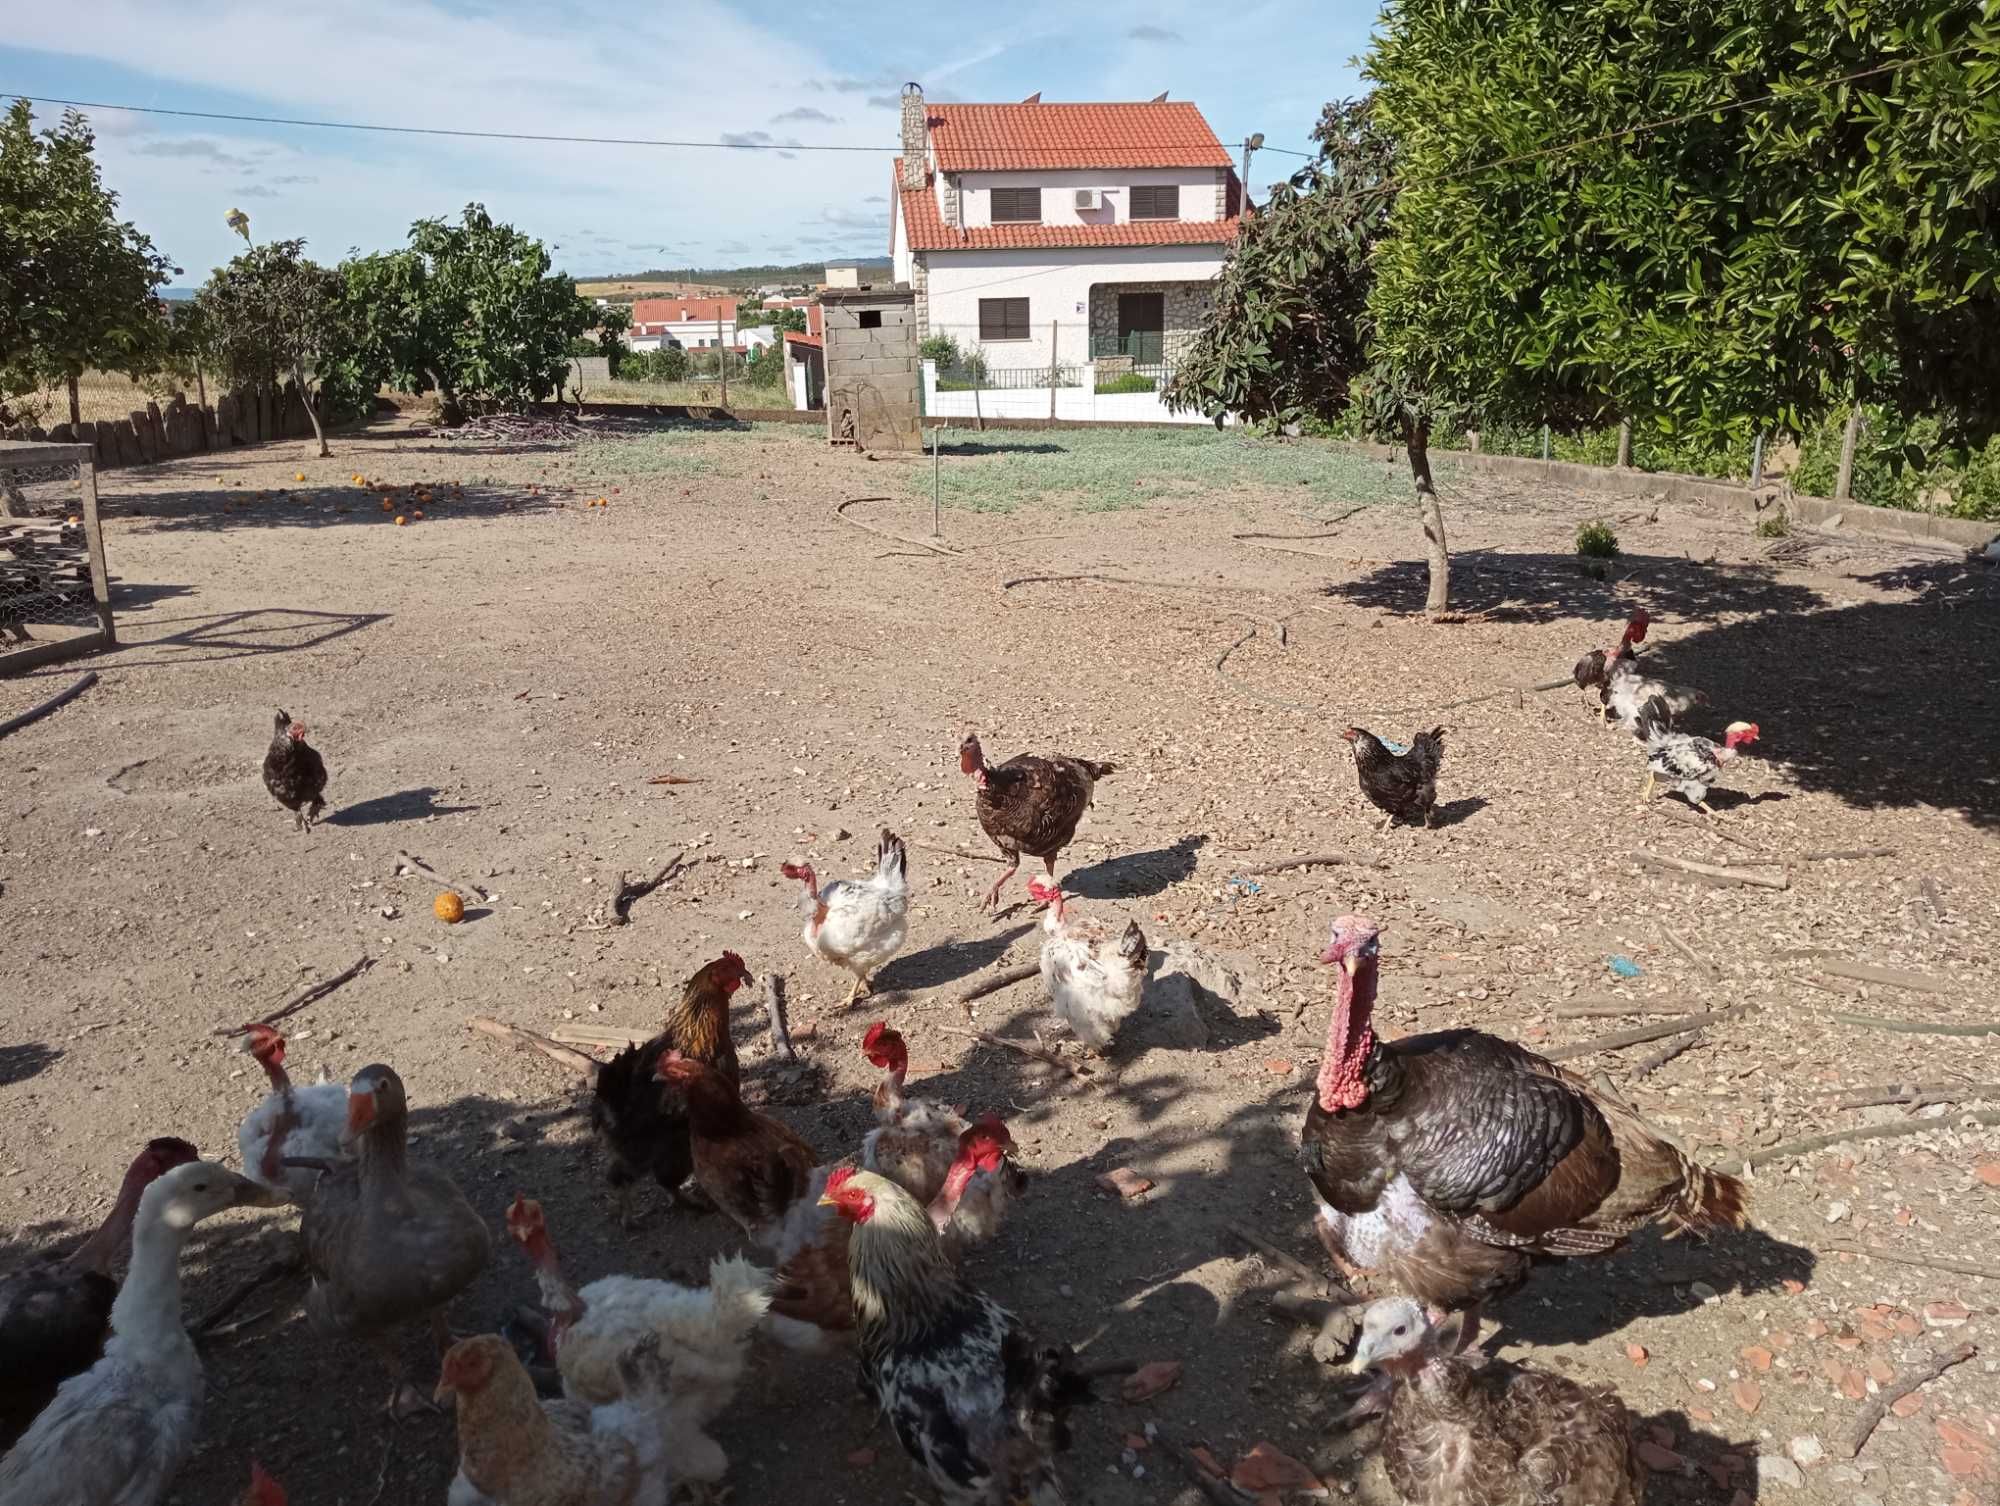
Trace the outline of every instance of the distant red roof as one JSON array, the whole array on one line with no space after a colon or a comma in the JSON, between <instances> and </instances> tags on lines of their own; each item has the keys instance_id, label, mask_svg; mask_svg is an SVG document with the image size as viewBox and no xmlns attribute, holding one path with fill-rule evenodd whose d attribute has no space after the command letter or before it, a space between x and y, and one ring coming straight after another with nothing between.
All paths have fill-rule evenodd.
<instances>
[{"instance_id":1,"label":"distant red roof","mask_svg":"<svg viewBox=\"0 0 2000 1506\"><path fill-rule=\"evenodd\" d=\"M1102 104L933 104L928 107L929 138L939 166L944 172L1109 168L1229 167L1232 160L1194 104L1187 102Z\"/></svg>"},{"instance_id":2,"label":"distant red roof","mask_svg":"<svg viewBox=\"0 0 2000 1506\"><path fill-rule=\"evenodd\" d=\"M678 323L693 320L713 323L718 319L733 321L736 313L736 300L723 298L661 298L636 300L632 306L632 324Z\"/></svg>"},{"instance_id":3,"label":"distant red roof","mask_svg":"<svg viewBox=\"0 0 2000 1506\"><path fill-rule=\"evenodd\" d=\"M1009 223L959 230L945 224L933 188L928 184L921 189L899 190L906 233L912 250L1015 249L1203 244L1226 245L1234 242L1240 222L1237 217L1208 221L1146 220L1099 224L1031 224ZM892 169L892 183L900 184L900 158ZM1231 203L1237 202L1231 174Z\"/></svg>"},{"instance_id":4,"label":"distant red roof","mask_svg":"<svg viewBox=\"0 0 2000 1506\"><path fill-rule=\"evenodd\" d=\"M821 336L817 334L807 334L795 332L786 332L785 337L786 344L794 344L816 348L823 348L823 341Z\"/></svg>"}]
</instances>

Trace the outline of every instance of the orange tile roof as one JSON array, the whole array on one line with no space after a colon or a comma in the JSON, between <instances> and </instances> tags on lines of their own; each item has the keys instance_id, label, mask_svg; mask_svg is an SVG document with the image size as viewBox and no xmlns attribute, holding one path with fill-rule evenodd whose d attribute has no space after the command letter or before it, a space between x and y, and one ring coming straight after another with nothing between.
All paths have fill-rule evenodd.
<instances>
[{"instance_id":1,"label":"orange tile roof","mask_svg":"<svg viewBox=\"0 0 2000 1506\"><path fill-rule=\"evenodd\" d=\"M927 110L930 142L940 168L945 172L1107 168L1228 167L1232 159L1192 102L1106 104L931 104Z\"/></svg>"},{"instance_id":2,"label":"orange tile roof","mask_svg":"<svg viewBox=\"0 0 2000 1506\"><path fill-rule=\"evenodd\" d=\"M736 300L727 298L648 298L635 300L632 309L632 323L679 323L690 319L712 323L719 319L734 321L737 305Z\"/></svg>"},{"instance_id":3,"label":"orange tile roof","mask_svg":"<svg viewBox=\"0 0 2000 1506\"><path fill-rule=\"evenodd\" d=\"M785 335L785 343L819 348L823 348L823 338L817 334L808 334L787 331Z\"/></svg>"},{"instance_id":4,"label":"orange tile roof","mask_svg":"<svg viewBox=\"0 0 2000 1506\"><path fill-rule=\"evenodd\" d=\"M1148 220L1101 224L1033 224L1009 223L955 230L944 222L932 186L899 191L906 234L912 250L1028 249L1197 244L1227 245L1235 240L1240 221L1237 217L1208 221ZM900 184L900 157L892 168L892 184Z\"/></svg>"}]
</instances>

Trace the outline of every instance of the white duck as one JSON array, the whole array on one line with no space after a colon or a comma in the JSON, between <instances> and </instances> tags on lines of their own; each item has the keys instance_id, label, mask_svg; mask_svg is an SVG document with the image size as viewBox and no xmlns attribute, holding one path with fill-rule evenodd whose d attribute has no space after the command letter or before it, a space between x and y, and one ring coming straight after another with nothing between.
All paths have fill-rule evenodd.
<instances>
[{"instance_id":1,"label":"white duck","mask_svg":"<svg viewBox=\"0 0 2000 1506\"><path fill-rule=\"evenodd\" d=\"M268 1075L272 1090L244 1120L238 1135L242 1164L249 1178L283 1195L291 1204L303 1206L320 1174L314 1169L282 1166L285 1156L331 1160L343 1155L341 1140L347 1119L347 1087L325 1079L303 1088L293 1085L284 1067L286 1042L282 1034L266 1024L252 1024L243 1028L249 1037L248 1049Z\"/></svg>"},{"instance_id":2,"label":"white duck","mask_svg":"<svg viewBox=\"0 0 2000 1506\"><path fill-rule=\"evenodd\" d=\"M182 1323L179 1266L181 1250L196 1222L233 1206L272 1206L280 1200L272 1191L215 1163L196 1161L179 1166L150 1183L141 1198L134 1225L129 1273L111 1309L110 1336L96 1365L63 1383L55 1398L0 1463L0 1501L45 1506L155 1506L192 1450L199 1427L204 1385L201 1361Z\"/></svg>"}]
</instances>

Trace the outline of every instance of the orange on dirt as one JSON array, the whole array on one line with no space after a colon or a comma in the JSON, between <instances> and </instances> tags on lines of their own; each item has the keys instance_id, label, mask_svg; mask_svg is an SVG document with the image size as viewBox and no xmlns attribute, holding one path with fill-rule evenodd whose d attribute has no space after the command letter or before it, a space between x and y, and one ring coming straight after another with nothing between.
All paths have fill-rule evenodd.
<instances>
[{"instance_id":1,"label":"orange on dirt","mask_svg":"<svg viewBox=\"0 0 2000 1506\"><path fill-rule=\"evenodd\" d=\"M396 526L406 526L408 521L407 517L401 515L397 515L394 520Z\"/></svg>"},{"instance_id":2,"label":"orange on dirt","mask_svg":"<svg viewBox=\"0 0 2000 1506\"><path fill-rule=\"evenodd\" d=\"M462 898L456 893L451 891L443 891L434 900L433 910L436 917L447 924L456 924L464 918L465 911Z\"/></svg>"}]
</instances>

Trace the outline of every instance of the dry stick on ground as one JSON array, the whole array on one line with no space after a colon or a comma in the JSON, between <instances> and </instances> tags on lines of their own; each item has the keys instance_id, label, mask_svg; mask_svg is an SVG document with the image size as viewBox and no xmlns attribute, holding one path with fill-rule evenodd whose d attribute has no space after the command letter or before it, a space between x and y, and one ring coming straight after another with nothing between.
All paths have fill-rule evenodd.
<instances>
[{"instance_id":1,"label":"dry stick on ground","mask_svg":"<svg viewBox=\"0 0 2000 1506\"><path fill-rule=\"evenodd\" d=\"M1879 968L1863 964L1836 960L1821 963L1819 970L1824 973L1860 982L1921 992L1943 994L1956 991L1952 986L1923 974Z\"/></svg>"},{"instance_id":2,"label":"dry stick on ground","mask_svg":"<svg viewBox=\"0 0 2000 1506\"><path fill-rule=\"evenodd\" d=\"M1671 1041L1661 1050L1644 1059L1633 1068L1630 1077L1635 1081L1643 1079L1696 1045L1704 1032L1695 1030Z\"/></svg>"},{"instance_id":3,"label":"dry stick on ground","mask_svg":"<svg viewBox=\"0 0 2000 1506\"><path fill-rule=\"evenodd\" d=\"M264 1286L289 1275L306 1273L302 1256L273 1258L257 1272L240 1283L206 1312L191 1328L190 1332L197 1337L214 1334L219 1323L253 1294Z\"/></svg>"},{"instance_id":4,"label":"dry stick on ground","mask_svg":"<svg viewBox=\"0 0 2000 1506\"><path fill-rule=\"evenodd\" d=\"M536 1050L579 1073L588 1082L594 1082L602 1065L592 1058L535 1032L487 1017L474 1016L467 1019L466 1024L476 1031L508 1042L518 1048Z\"/></svg>"},{"instance_id":5,"label":"dry stick on ground","mask_svg":"<svg viewBox=\"0 0 2000 1506\"><path fill-rule=\"evenodd\" d=\"M38 720L56 710L88 689L99 680L97 671L89 671L63 691L22 713L0 724L0 738L5 736Z\"/></svg>"},{"instance_id":6,"label":"dry stick on ground","mask_svg":"<svg viewBox=\"0 0 2000 1506\"><path fill-rule=\"evenodd\" d=\"M2000 1109L1953 1116L1946 1119L1909 1119L1874 1125L1862 1125L1805 1137L1757 1152L1743 1158L1745 1164L1753 1168L1813 1152L1833 1145L1857 1141L1904 1137L1913 1134L1955 1129L1968 1119L1980 1126L2000 1126Z\"/></svg>"},{"instance_id":7,"label":"dry stick on ground","mask_svg":"<svg viewBox=\"0 0 2000 1506\"><path fill-rule=\"evenodd\" d=\"M1838 1253L1846 1253L1921 1268L1991 1280L2000 1281L2000 1269L1944 1257L1906 1254L1846 1241L1831 1240L1824 1243L1820 1248Z\"/></svg>"},{"instance_id":8,"label":"dry stick on ground","mask_svg":"<svg viewBox=\"0 0 2000 1506\"><path fill-rule=\"evenodd\" d=\"M1552 1012L1556 1019L1668 1016L1679 1016L1685 1014L1685 1006L1680 1004L1650 1003L1635 1001L1575 1003L1556 1007Z\"/></svg>"},{"instance_id":9,"label":"dry stick on ground","mask_svg":"<svg viewBox=\"0 0 2000 1506\"><path fill-rule=\"evenodd\" d=\"M979 861L1003 864L1008 860L996 855L970 852L959 848L940 846L912 840L907 844L922 850L950 856L968 861Z\"/></svg>"},{"instance_id":10,"label":"dry stick on ground","mask_svg":"<svg viewBox=\"0 0 2000 1506\"><path fill-rule=\"evenodd\" d=\"M1775 875L1722 867L1667 856L1639 848L1632 856L1640 863L1694 876L1718 883L1753 886L1781 890L1788 889L1788 878L1781 867Z\"/></svg>"},{"instance_id":11,"label":"dry stick on ground","mask_svg":"<svg viewBox=\"0 0 2000 1506\"><path fill-rule=\"evenodd\" d=\"M928 551L941 557L956 557L957 551L945 545L900 534L846 514L845 509L858 503L895 500L885 496L863 496L848 499L834 506L833 515L840 521L888 539Z\"/></svg>"},{"instance_id":12,"label":"dry stick on ground","mask_svg":"<svg viewBox=\"0 0 2000 1506\"><path fill-rule=\"evenodd\" d=\"M1004 580L999 584L1003 594L1014 587L1034 583L1070 583L1084 581L1157 591L1165 591L1183 600L1199 600L1199 587L1098 573L1034 574ZM1241 617L1273 630L1281 647L1288 643L1288 631L1283 621L1264 614L1204 601L1202 604L1221 614Z\"/></svg>"},{"instance_id":13,"label":"dry stick on ground","mask_svg":"<svg viewBox=\"0 0 2000 1506\"><path fill-rule=\"evenodd\" d=\"M1836 1098L1829 1107L1836 1110L1907 1104L1929 1105L2000 1099L2000 1083L1949 1083L1921 1084L1913 1083L1890 1084L1816 1096Z\"/></svg>"},{"instance_id":14,"label":"dry stick on ground","mask_svg":"<svg viewBox=\"0 0 2000 1506\"><path fill-rule=\"evenodd\" d=\"M1892 1405L1940 1376L1947 1370L1974 1357L1977 1352L1976 1345L1967 1342L1950 1351L1934 1353L1920 1370L1882 1391L1861 1413L1849 1442L1850 1457L1857 1457Z\"/></svg>"},{"instance_id":15,"label":"dry stick on ground","mask_svg":"<svg viewBox=\"0 0 2000 1506\"><path fill-rule=\"evenodd\" d=\"M1248 1506L1254 1498L1238 1490L1228 1481L1217 1477L1203 1468L1188 1449L1155 1428L1152 1437L1176 1462L1190 1481L1215 1506Z\"/></svg>"},{"instance_id":16,"label":"dry stick on ground","mask_svg":"<svg viewBox=\"0 0 2000 1506\"><path fill-rule=\"evenodd\" d=\"M586 924L579 929L599 930L615 928L628 924L630 907L639 899L650 895L678 873L684 863L686 854L682 851L649 879L635 882L629 873L621 873L620 885L612 899L609 912L610 920L601 924Z\"/></svg>"},{"instance_id":17,"label":"dry stick on ground","mask_svg":"<svg viewBox=\"0 0 2000 1506\"><path fill-rule=\"evenodd\" d=\"M1356 866L1385 871L1389 865L1382 861L1339 854L1321 854L1290 859L1239 871L1235 876L1242 877L1265 876L1287 871L1318 866Z\"/></svg>"},{"instance_id":18,"label":"dry stick on ground","mask_svg":"<svg viewBox=\"0 0 2000 1506\"><path fill-rule=\"evenodd\" d=\"M405 850L398 849L395 856L398 861L429 874L450 888L466 890L478 896L482 903L490 899L488 892L478 884L457 881L436 868Z\"/></svg>"},{"instance_id":19,"label":"dry stick on ground","mask_svg":"<svg viewBox=\"0 0 2000 1506\"><path fill-rule=\"evenodd\" d=\"M958 1002L962 1014L969 1022L973 1016L969 1006L972 1002L1014 984L1039 975L1039 963L1018 965L984 980L960 996Z\"/></svg>"},{"instance_id":20,"label":"dry stick on ground","mask_svg":"<svg viewBox=\"0 0 2000 1506\"><path fill-rule=\"evenodd\" d=\"M1329 1282L1326 1276L1245 1226L1233 1222L1224 1224L1225 1231L1271 1262L1285 1270L1312 1290L1325 1293L1329 1290Z\"/></svg>"},{"instance_id":21,"label":"dry stick on ground","mask_svg":"<svg viewBox=\"0 0 2000 1506\"><path fill-rule=\"evenodd\" d=\"M1727 1023L1750 1013L1760 1007L1757 1003L1744 1003L1722 1011L1685 1016L1657 1025L1603 1035L1541 1053L1547 1060L1557 1062L1647 1043L1691 1031Z\"/></svg>"},{"instance_id":22,"label":"dry stick on ground","mask_svg":"<svg viewBox=\"0 0 2000 1506\"><path fill-rule=\"evenodd\" d=\"M1052 1048L1040 1043L1032 1045L1007 1039L984 1030L969 1030L940 1025L935 1027L943 1033L964 1037L1009 1050L1058 1068L1080 1082L1090 1082L1091 1077Z\"/></svg>"},{"instance_id":23,"label":"dry stick on ground","mask_svg":"<svg viewBox=\"0 0 2000 1506\"><path fill-rule=\"evenodd\" d=\"M1776 862L1769 855L1749 842L1727 831L1713 817L1705 817L1691 807L1664 800L1656 800L1646 808L1649 815L1669 814L1681 822L1702 829L1706 834L1730 843L1754 855L1762 862Z\"/></svg>"},{"instance_id":24,"label":"dry stick on ground","mask_svg":"<svg viewBox=\"0 0 2000 1506\"><path fill-rule=\"evenodd\" d=\"M1715 963L1697 951L1671 927L1663 924L1662 931L1671 945L1693 964L1713 977L1720 977L1720 970Z\"/></svg>"},{"instance_id":25,"label":"dry stick on ground","mask_svg":"<svg viewBox=\"0 0 2000 1506\"><path fill-rule=\"evenodd\" d=\"M767 1019L778 1054L787 1061L796 1062L799 1058L789 1036L783 978L777 973L766 974L763 984L763 995Z\"/></svg>"},{"instance_id":26,"label":"dry stick on ground","mask_svg":"<svg viewBox=\"0 0 2000 1506\"><path fill-rule=\"evenodd\" d=\"M1960 1037L1976 1037L2000 1035L2000 1021L1955 1024L1884 1018L1832 1010L1826 1017L1836 1022L1857 1027L1909 1034L1927 1034Z\"/></svg>"},{"instance_id":27,"label":"dry stick on ground","mask_svg":"<svg viewBox=\"0 0 2000 1506\"><path fill-rule=\"evenodd\" d=\"M1867 847L1855 849L1834 849L1809 851L1801 855L1800 861L1857 860L1895 855L1897 849L1886 847Z\"/></svg>"},{"instance_id":28,"label":"dry stick on ground","mask_svg":"<svg viewBox=\"0 0 2000 1506\"><path fill-rule=\"evenodd\" d=\"M373 960L365 954L339 974L310 986L284 1005L255 1023L271 1025L306 1007L340 987L371 966ZM236 1026L214 1030L212 1034L219 1037L228 1037L243 1034L244 1027Z\"/></svg>"}]
</instances>

